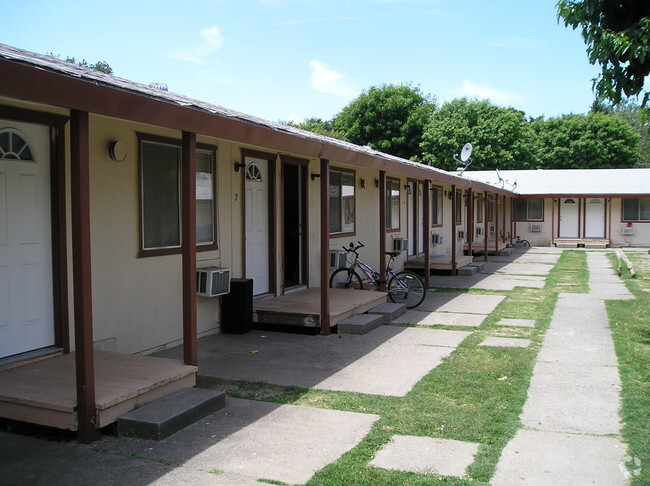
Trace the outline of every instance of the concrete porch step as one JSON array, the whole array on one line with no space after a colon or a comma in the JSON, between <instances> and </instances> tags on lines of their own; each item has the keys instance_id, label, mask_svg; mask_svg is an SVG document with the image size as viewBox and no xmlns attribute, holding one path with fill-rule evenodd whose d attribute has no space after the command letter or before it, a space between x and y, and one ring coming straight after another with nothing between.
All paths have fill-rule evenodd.
<instances>
[{"instance_id":1,"label":"concrete porch step","mask_svg":"<svg viewBox=\"0 0 650 486\"><path fill-rule=\"evenodd\" d=\"M478 269L477 267L472 265L468 265L468 266L463 267L458 270L458 275L461 276L471 276L478 273Z\"/></svg>"},{"instance_id":2,"label":"concrete porch step","mask_svg":"<svg viewBox=\"0 0 650 486\"><path fill-rule=\"evenodd\" d=\"M407 312L407 308L405 304L401 304L389 302L370 309L367 314L377 315L381 315L383 317L383 321L386 325L391 322L396 318L406 313Z\"/></svg>"},{"instance_id":3,"label":"concrete porch step","mask_svg":"<svg viewBox=\"0 0 650 486\"><path fill-rule=\"evenodd\" d=\"M337 329L338 334L352 334L359 335L366 334L371 331L384 324L384 319L382 315L370 314L360 314L351 316L339 321Z\"/></svg>"},{"instance_id":4,"label":"concrete porch step","mask_svg":"<svg viewBox=\"0 0 650 486\"><path fill-rule=\"evenodd\" d=\"M485 262L480 262L476 261L467 266L472 266L476 268L479 273L483 271L484 270L486 265Z\"/></svg>"},{"instance_id":5,"label":"concrete porch step","mask_svg":"<svg viewBox=\"0 0 650 486\"><path fill-rule=\"evenodd\" d=\"M225 406L225 392L195 388L186 388L165 396L132 411L117 419L117 435L124 437L132 437L151 440L161 440L213 413L219 410Z\"/></svg>"},{"instance_id":6,"label":"concrete porch step","mask_svg":"<svg viewBox=\"0 0 650 486\"><path fill-rule=\"evenodd\" d=\"M508 256L512 255L513 249L511 248L503 248L498 252L499 256Z\"/></svg>"}]
</instances>

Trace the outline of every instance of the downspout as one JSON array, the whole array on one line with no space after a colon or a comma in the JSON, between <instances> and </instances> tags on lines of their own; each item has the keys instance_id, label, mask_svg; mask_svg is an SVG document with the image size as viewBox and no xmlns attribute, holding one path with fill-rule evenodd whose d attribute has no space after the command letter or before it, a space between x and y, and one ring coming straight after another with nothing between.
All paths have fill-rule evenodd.
<instances>
[{"instance_id":1,"label":"downspout","mask_svg":"<svg viewBox=\"0 0 650 486\"><path fill-rule=\"evenodd\" d=\"M321 175L320 179L321 213L321 225L320 244L321 248L320 269L321 302L320 315L320 334L326 336L330 334L330 317L329 302L330 298L328 273L329 261L329 237L330 219L329 196L329 160L325 159L320 159L320 171Z\"/></svg>"}]
</instances>

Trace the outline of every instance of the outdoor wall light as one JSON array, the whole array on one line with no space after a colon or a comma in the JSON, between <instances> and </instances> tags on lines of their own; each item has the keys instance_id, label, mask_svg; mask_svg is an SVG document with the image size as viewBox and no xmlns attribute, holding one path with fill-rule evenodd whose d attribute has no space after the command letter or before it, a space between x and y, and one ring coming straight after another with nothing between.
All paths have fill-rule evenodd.
<instances>
[{"instance_id":1,"label":"outdoor wall light","mask_svg":"<svg viewBox=\"0 0 650 486\"><path fill-rule=\"evenodd\" d=\"M409 195L411 194L411 186L409 184L406 184L405 183L404 188Z\"/></svg>"},{"instance_id":2,"label":"outdoor wall light","mask_svg":"<svg viewBox=\"0 0 650 486\"><path fill-rule=\"evenodd\" d=\"M316 178L320 178L321 176L321 174L312 173L311 175L311 179L313 182Z\"/></svg>"},{"instance_id":3,"label":"outdoor wall light","mask_svg":"<svg viewBox=\"0 0 650 486\"><path fill-rule=\"evenodd\" d=\"M366 188L366 182L365 178L361 178L360 181L360 187L364 189Z\"/></svg>"},{"instance_id":4,"label":"outdoor wall light","mask_svg":"<svg viewBox=\"0 0 650 486\"><path fill-rule=\"evenodd\" d=\"M246 167L246 163L236 162L234 164L234 171L237 172L238 172L240 168L244 169Z\"/></svg>"},{"instance_id":5,"label":"outdoor wall light","mask_svg":"<svg viewBox=\"0 0 650 486\"><path fill-rule=\"evenodd\" d=\"M109 141L107 145L107 151L108 157L112 160L117 162L121 162L126 159L127 151L124 142L120 141Z\"/></svg>"},{"instance_id":6,"label":"outdoor wall light","mask_svg":"<svg viewBox=\"0 0 650 486\"><path fill-rule=\"evenodd\" d=\"M375 187L378 188L379 186L379 179L376 178L375 181Z\"/></svg>"}]
</instances>

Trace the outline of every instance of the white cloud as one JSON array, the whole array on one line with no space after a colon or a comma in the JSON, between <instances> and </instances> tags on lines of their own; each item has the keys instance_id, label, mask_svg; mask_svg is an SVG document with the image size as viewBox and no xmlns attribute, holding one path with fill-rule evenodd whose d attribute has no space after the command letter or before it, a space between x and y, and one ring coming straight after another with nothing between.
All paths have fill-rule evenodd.
<instances>
[{"instance_id":1,"label":"white cloud","mask_svg":"<svg viewBox=\"0 0 650 486\"><path fill-rule=\"evenodd\" d=\"M522 98L518 93L499 90L490 87L486 85L479 85L467 80L463 80L461 87L461 95L469 98L488 99L498 104L509 104L513 101Z\"/></svg>"},{"instance_id":2,"label":"white cloud","mask_svg":"<svg viewBox=\"0 0 650 486\"><path fill-rule=\"evenodd\" d=\"M213 54L223 46L224 38L220 31L216 26L202 28L199 32L202 39L201 42L193 46L177 50L172 53L170 57L181 60L197 63L204 63L206 58Z\"/></svg>"},{"instance_id":3,"label":"white cloud","mask_svg":"<svg viewBox=\"0 0 650 486\"><path fill-rule=\"evenodd\" d=\"M321 62L313 59L309 64L312 70L311 81L312 86L315 90L345 98L351 98L357 95L359 91L350 81L345 74L340 73Z\"/></svg>"}]
</instances>

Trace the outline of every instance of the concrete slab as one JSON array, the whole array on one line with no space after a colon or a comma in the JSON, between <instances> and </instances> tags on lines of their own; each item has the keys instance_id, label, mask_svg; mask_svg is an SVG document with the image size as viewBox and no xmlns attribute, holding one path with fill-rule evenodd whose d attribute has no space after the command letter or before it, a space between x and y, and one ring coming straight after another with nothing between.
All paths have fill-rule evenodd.
<instances>
[{"instance_id":1,"label":"concrete slab","mask_svg":"<svg viewBox=\"0 0 650 486\"><path fill-rule=\"evenodd\" d=\"M486 290L509 291L517 287L543 288L545 284L545 277L539 276L529 276L499 275L482 273L470 277L452 276L434 276L430 277L430 288L468 289L472 288Z\"/></svg>"},{"instance_id":2,"label":"concrete slab","mask_svg":"<svg viewBox=\"0 0 650 486\"><path fill-rule=\"evenodd\" d=\"M395 319L392 324L409 324L425 326L442 325L446 326L467 327L479 327L487 316L478 314L472 314L441 312L408 311L406 314Z\"/></svg>"},{"instance_id":3,"label":"concrete slab","mask_svg":"<svg viewBox=\"0 0 650 486\"><path fill-rule=\"evenodd\" d=\"M500 326L521 327L529 327L534 328L537 321L530 319L519 319L503 318L495 324Z\"/></svg>"},{"instance_id":4,"label":"concrete slab","mask_svg":"<svg viewBox=\"0 0 650 486\"><path fill-rule=\"evenodd\" d=\"M507 444L498 463L496 472L490 483L493 486L537 486L560 485L583 486L623 486L627 484L624 462L627 446L614 438L583 435L563 434L522 429L518 431L514 439Z\"/></svg>"},{"instance_id":5,"label":"concrete slab","mask_svg":"<svg viewBox=\"0 0 650 486\"><path fill-rule=\"evenodd\" d=\"M547 275L554 266L541 263L509 263L505 264L498 262L488 262L485 271L489 273L497 273L513 275Z\"/></svg>"},{"instance_id":6,"label":"concrete slab","mask_svg":"<svg viewBox=\"0 0 650 486\"><path fill-rule=\"evenodd\" d=\"M478 314L489 315L505 298L505 296L499 295L490 295L457 293L435 292L428 292L424 300L417 310L420 311L427 311L450 312L468 314Z\"/></svg>"},{"instance_id":7,"label":"concrete slab","mask_svg":"<svg viewBox=\"0 0 650 486\"><path fill-rule=\"evenodd\" d=\"M304 484L318 470L337 459L344 453L355 447L366 435L372 425L379 417L375 415L235 399L229 398L227 407L168 438L158 442L107 437L94 444L92 448L170 464L180 464L195 470L211 471L216 470L249 478L273 480L289 484Z\"/></svg>"},{"instance_id":8,"label":"concrete slab","mask_svg":"<svg viewBox=\"0 0 650 486\"><path fill-rule=\"evenodd\" d=\"M515 251L511 256L490 256L488 260L495 262L505 262L528 263L535 263L556 264L562 254L559 253L550 254L548 253L519 253Z\"/></svg>"},{"instance_id":9,"label":"concrete slab","mask_svg":"<svg viewBox=\"0 0 650 486\"><path fill-rule=\"evenodd\" d=\"M525 348L529 346L531 342L529 339L514 338L492 337L486 337L484 341L479 344L479 346L496 347L514 347Z\"/></svg>"},{"instance_id":10,"label":"concrete slab","mask_svg":"<svg viewBox=\"0 0 650 486\"><path fill-rule=\"evenodd\" d=\"M389 302L387 302L368 311L368 314L375 315L379 315L383 317L383 322L386 324L390 323L392 320L402 315L407 311L407 307L405 304L401 304Z\"/></svg>"},{"instance_id":11,"label":"concrete slab","mask_svg":"<svg viewBox=\"0 0 650 486\"><path fill-rule=\"evenodd\" d=\"M235 380L262 382L286 386L311 387L395 396L402 396L468 336L467 332L391 326L382 326L365 335L307 336L254 330L245 335L219 334L199 339L199 375ZM155 354L180 359L182 355L181 346Z\"/></svg>"},{"instance_id":12,"label":"concrete slab","mask_svg":"<svg viewBox=\"0 0 650 486\"><path fill-rule=\"evenodd\" d=\"M384 319L383 315L361 314L357 315L354 315L340 321L337 326L338 332L340 334L354 334L361 335L369 332L384 324Z\"/></svg>"},{"instance_id":13,"label":"concrete slab","mask_svg":"<svg viewBox=\"0 0 650 486\"><path fill-rule=\"evenodd\" d=\"M619 433L621 428L618 412L620 408L620 381L617 368L612 366L599 366L571 365L538 361L535 368L521 420L524 425L541 430L572 433L606 435Z\"/></svg>"},{"instance_id":14,"label":"concrete slab","mask_svg":"<svg viewBox=\"0 0 650 486\"><path fill-rule=\"evenodd\" d=\"M380 450L370 464L375 467L386 469L413 472L423 474L436 474L446 476L463 477L468 466L472 464L480 444L443 439L424 437L396 435Z\"/></svg>"},{"instance_id":15,"label":"concrete slab","mask_svg":"<svg viewBox=\"0 0 650 486\"><path fill-rule=\"evenodd\" d=\"M458 270L458 275L463 276L470 276L478 273L478 268L475 266L469 265L464 267L463 267Z\"/></svg>"}]
</instances>

